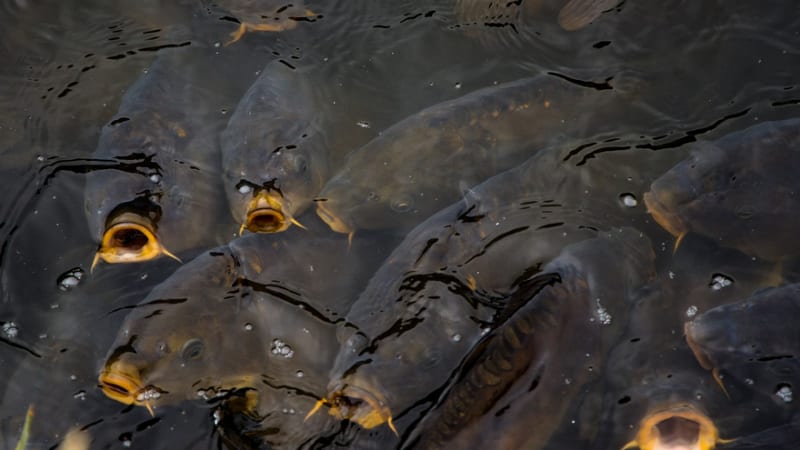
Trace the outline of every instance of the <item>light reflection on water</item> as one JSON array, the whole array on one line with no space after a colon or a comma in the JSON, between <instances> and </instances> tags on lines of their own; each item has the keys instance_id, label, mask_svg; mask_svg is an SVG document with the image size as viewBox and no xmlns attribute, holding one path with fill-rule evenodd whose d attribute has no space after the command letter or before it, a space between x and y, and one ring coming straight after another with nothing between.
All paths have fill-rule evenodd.
<instances>
[{"instance_id":1,"label":"light reflection on water","mask_svg":"<svg viewBox=\"0 0 800 450\"><path fill-rule=\"evenodd\" d=\"M595 197L609 200L590 216L593 227L634 225L650 237L656 251L658 276L670 298L681 298L674 310L680 318L693 308L701 314L720 299L710 292L719 273L731 282L717 290L733 299L743 298L769 280L771 265L715 246L713 238L686 237L684 252L672 258L672 239L647 217L641 195L654 179L685 157L696 140L712 140L759 122L797 116L798 108L796 63L800 50L799 24L791 1L747 2L627 1L581 30L566 32L556 22L562 1L528 1L531 11L488 20L458 11L457 6L481 1L308 1L306 7L323 17L282 33L247 32L236 44L224 45L238 26L223 1L137 2L136 7L95 0L45 1L4 0L0 6L0 158L0 266L2 270L0 356L0 446L11 448L16 443L28 403L36 406L31 444L34 449L54 447L71 426L87 427L94 439L92 447L211 448L225 431L214 431L214 402L187 401L157 409L153 419L145 409L109 401L97 387L97 374L128 310L181 265L165 257L140 264L103 265L89 271L97 245L90 233L84 211L84 185L87 171L113 172L119 163L94 156L102 127L116 116L124 94L160 57L200 48L243 72L233 91L244 92L263 66L274 59L296 66L322 60L311 81L325 119L326 142L338 155L331 165L342 166L348 150L358 148L410 114L481 88L545 72L602 82L598 74L614 77L635 101L650 107L656 124L634 115L612 132L597 134L566 149L563 163L581 180L601 180L582 193L567 186L560 193L575 206ZM625 336L633 341L609 354L610 360L625 367L650 364L637 348L680 345L681 335L660 319L673 311L654 308L632 313L640 320ZM345 423L328 425L315 445L340 448L384 448L399 442L387 427L365 430ZM177 255L185 262L233 238L226 217L205 222L215 236ZM423 397L395 422L403 437L436 399ZM224 125L239 98L231 95L210 106ZM606 396L616 395L626 380L611 375L596 384ZM643 393L635 390L612 400L639 412ZM356 292L341 297L325 314L341 317ZM734 415L717 424L733 437L744 421ZM259 427L246 418L221 418L227 429ZM299 219L316 234L324 231L312 210ZM593 429L602 444L614 449L621 438ZM384 256L399 237L389 234L378 247ZM292 378L314 379L314 371L291 368ZM651 364L652 372L670 372L670 359ZM621 417L607 413L597 427L619 422ZM588 218L575 212L564 229ZM452 343L464 343L465 334L454 333ZM502 195L512 199L516 189L509 187ZM555 435L569 443L568 430ZM750 423L747 435L761 430ZM624 421L636 415L623 409ZM670 337L657 339L654 330ZM578 415L579 405L566 414Z\"/></svg>"}]
</instances>

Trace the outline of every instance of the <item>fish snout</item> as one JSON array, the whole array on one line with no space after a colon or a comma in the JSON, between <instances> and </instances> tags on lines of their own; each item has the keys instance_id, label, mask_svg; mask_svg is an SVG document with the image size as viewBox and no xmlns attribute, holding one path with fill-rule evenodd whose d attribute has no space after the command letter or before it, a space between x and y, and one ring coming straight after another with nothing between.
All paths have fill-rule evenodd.
<instances>
[{"instance_id":1,"label":"fish snout","mask_svg":"<svg viewBox=\"0 0 800 450\"><path fill-rule=\"evenodd\" d=\"M101 371L98 380L103 393L110 398L125 404L132 404L136 403L138 395L144 388L138 368L131 364L119 361L117 361Z\"/></svg>"},{"instance_id":2,"label":"fish snout","mask_svg":"<svg viewBox=\"0 0 800 450\"><path fill-rule=\"evenodd\" d=\"M331 407L328 413L338 419L347 419L358 424L366 429L370 429L386 423L396 434L397 432L393 424L391 412L388 406L381 396L372 393L364 389L354 386L348 386L335 390L331 397Z\"/></svg>"},{"instance_id":3,"label":"fish snout","mask_svg":"<svg viewBox=\"0 0 800 450\"><path fill-rule=\"evenodd\" d=\"M351 235L355 231L353 226L344 221L344 220L332 211L330 205L326 204L327 201L318 200L316 203L316 211L318 216L335 232Z\"/></svg>"}]
</instances>

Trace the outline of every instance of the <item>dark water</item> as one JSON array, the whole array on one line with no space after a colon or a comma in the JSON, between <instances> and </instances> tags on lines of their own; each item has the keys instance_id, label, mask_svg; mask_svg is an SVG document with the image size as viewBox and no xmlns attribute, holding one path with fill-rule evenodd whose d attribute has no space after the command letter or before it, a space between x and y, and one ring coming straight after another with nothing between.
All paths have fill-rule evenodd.
<instances>
[{"instance_id":1,"label":"dark water","mask_svg":"<svg viewBox=\"0 0 800 450\"><path fill-rule=\"evenodd\" d=\"M236 44L224 45L238 25L227 1L136 2L3 0L0 6L0 267L2 274L0 309L0 448L14 448L29 404L36 408L29 448L53 448L72 426L90 431L93 448L214 448L220 445L213 404L193 400L157 409L154 418L143 408L123 405L106 398L97 386L97 374L125 316L118 308L136 304L180 265L167 257L139 264L102 265L89 272L98 243L90 233L83 206L86 173L113 169L113 162L94 157L102 127L115 117L125 92L161 56L194 51L225 66L241 68L228 95L215 100L208 130L225 123L241 95L269 62L279 60L292 67L315 62L322 67L310 81L324 98L325 130L340 165L347 151L357 148L409 114L480 88L543 73L560 74L576 80L619 80L637 101L652 109L649 117L630 115L616 134L598 134L564 153L564 166L584 168L607 182L596 189L617 198L630 192L638 204L628 210L615 202L607 215L620 216L649 236L657 253L656 267L675 312L724 301L705 292L718 272L733 281L727 300L739 299L764 286L771 264L716 247L713 237L687 236L684 251L671 257L673 238L649 219L641 199L652 181L686 156L693 141L714 139L761 122L797 117L800 112L800 21L794 1L625 1L581 30L565 32L556 21L561 2L555 0L525 1L530 7L506 17L464 14L466 1L316 1L305 6L322 17L281 33L249 32ZM718 398L710 409L718 414L722 437L748 436L770 448L793 448L779 437L796 435L796 399L774 415L760 396L726 409ZM403 440L384 427L365 431L343 422L315 444L318 448L391 448L409 439L421 411L396 419ZM622 393L627 380L610 376L595 383L567 413L577 420L600 407L591 401ZM585 448L619 448L633 437L615 435L612 423L639 420L600 411L593 418L597 441ZM680 337L681 330L659 319L667 313L657 308L644 314L649 325L629 332L631 341L666 349L673 343L644 335L653 330ZM215 237L177 255L185 261L234 237L226 209L223 217L205 222ZM626 348L617 348L610 358L622 365L643 364L654 374L670 373L670 357L632 361L625 358ZM567 426L557 431L550 448L569 448L571 430ZM623 392L633 405L648 391ZM301 221L318 221L312 210ZM572 114L585 116L593 111L575 110Z\"/></svg>"}]
</instances>

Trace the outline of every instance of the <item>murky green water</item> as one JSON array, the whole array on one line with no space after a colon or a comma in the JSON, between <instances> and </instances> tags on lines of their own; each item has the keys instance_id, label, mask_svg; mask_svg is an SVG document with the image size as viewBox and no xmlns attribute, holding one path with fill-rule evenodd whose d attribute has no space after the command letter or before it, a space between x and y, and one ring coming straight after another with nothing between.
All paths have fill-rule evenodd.
<instances>
[{"instance_id":1,"label":"murky green water","mask_svg":"<svg viewBox=\"0 0 800 450\"><path fill-rule=\"evenodd\" d=\"M626 345L608 351L607 375L563 396L568 405L545 448L618 448L628 442L659 377L675 374L674 392L706 375L705 394L717 385L692 359L669 353L683 343L680 317L694 305L704 309L743 298L772 282L773 263L720 247L713 236L687 235L680 252L672 254L674 238L654 223L644 208L642 196L652 181L687 156L694 141L712 141L759 123L799 116L800 21L793 1L624 1L581 29L568 31L558 25L561 0L525 0L500 6L488 1L310 1L304 6L315 15L284 32L248 32L238 41L226 46L238 25L237 1L140 2L3 0L0 9L0 265L2 276L0 308L0 448L14 448L29 404L35 407L29 448L54 448L72 426L88 430L94 448L215 448L225 436L261 427L238 417L215 426L219 401L187 400L157 407L152 417L144 407L125 405L107 398L98 386L98 375L128 312L182 265L166 257L135 264L100 264L90 271L99 240L87 222L84 197L115 191L115 176L143 176L114 156L96 153L103 129L125 115L126 91L165 60L187 65L187 83L201 92L183 105L175 84L143 105L157 112L172 109L195 113L192 131L213 147L245 92L263 71L282 64L312 91L318 129L331 156L331 174L349 163L346 156L413 113L479 89L542 74L594 91L608 84L638 106L635 112L595 110L554 96L553 106L568 119L586 118L577 136L549 126L545 141L557 145L563 171L578 174L552 194L574 210L597 199L591 218L567 215L566 227L581 225L584 219L597 229L633 225L652 241L661 306L632 312L632 325L621 332ZM385 448L414 447L441 390L423 388L413 403L394 417L399 437L385 426L364 430L348 421L301 422L314 399L329 394L315 391L300 406L275 409L265 422L274 427L306 427L307 435L288 442L308 448ZM754 439L763 448L788 448L796 428L797 402L773 402L745 389L735 389L731 400L714 391L705 407L725 438L746 436L783 426ZM190 216L174 253L185 263L235 239L239 226L223 200L222 168L203 166L203 175L219 176L219 199L210 194L201 199L212 213ZM429 177L440 179L442 204L423 214L372 218L398 224L396 230L356 232L354 248L372 238L370 257L379 262L416 225L455 200L444 197L447 189L469 193L478 182L444 170ZM346 238L327 229L311 206L296 218L310 230L292 229L262 238L288 244L329 236L346 246ZM344 298L327 312L340 319L364 287L340 286ZM413 168L423 149L411 147L393 156ZM718 273L733 282L721 296L709 293ZM248 277L259 286L285 282L291 288L294 275L289 271L279 280ZM497 282L507 275L500 271L478 288L508 293ZM435 387L441 388L458 371L453 367L436 374ZM254 10L272 13L280 4L264 0ZM507 203L520 193L511 187L497 191ZM589 180L593 192L584 198L576 180ZM243 352L232 359L257 361L264 356ZM302 246L311 266L315 263L313 247ZM210 184L193 187L190 182L182 187L196 193ZM372 272L380 267L376 261L358 273ZM633 412L608 407L630 403ZM94 175L103 183L86 183ZM798 282L788 274L782 282Z\"/></svg>"}]
</instances>

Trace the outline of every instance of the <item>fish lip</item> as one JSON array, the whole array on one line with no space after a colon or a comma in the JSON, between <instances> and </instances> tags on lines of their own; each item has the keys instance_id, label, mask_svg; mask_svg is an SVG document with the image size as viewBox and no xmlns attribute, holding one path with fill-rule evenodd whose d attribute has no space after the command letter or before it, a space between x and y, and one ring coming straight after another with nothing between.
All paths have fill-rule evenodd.
<instances>
[{"instance_id":1,"label":"fish lip","mask_svg":"<svg viewBox=\"0 0 800 450\"><path fill-rule=\"evenodd\" d=\"M678 422L672 424L679 426L683 423L691 423L696 430L695 437L690 444L692 449L701 450L709 450L714 448L717 443L730 442L720 438L716 427L709 417L690 404L676 404L647 415L642 421L636 439L632 444L644 449L667 450L676 448L669 436L662 436L663 428L659 427L670 421L677 420Z\"/></svg>"},{"instance_id":2,"label":"fish lip","mask_svg":"<svg viewBox=\"0 0 800 450\"><path fill-rule=\"evenodd\" d=\"M255 233L271 233L284 231L291 225L291 221L287 220L287 216L284 212L284 208L282 199L268 193L262 192L255 196L249 203L243 227L249 231Z\"/></svg>"},{"instance_id":3,"label":"fish lip","mask_svg":"<svg viewBox=\"0 0 800 450\"><path fill-rule=\"evenodd\" d=\"M694 337L694 329L695 325L694 322L687 322L684 326L684 332L687 344L691 350L701 367L707 370L713 370L714 365L707 353L702 349Z\"/></svg>"},{"instance_id":4,"label":"fish lip","mask_svg":"<svg viewBox=\"0 0 800 450\"><path fill-rule=\"evenodd\" d=\"M329 414L339 419L347 419L358 424L365 429L370 429L391 421L392 417L390 410L381 396L359 387L350 385L347 385L335 390L331 397L331 402L333 406L329 409Z\"/></svg>"},{"instance_id":5,"label":"fish lip","mask_svg":"<svg viewBox=\"0 0 800 450\"><path fill-rule=\"evenodd\" d=\"M281 211L270 207L266 207L248 211L245 227L248 231L255 233L274 233L284 231L289 227L290 223Z\"/></svg>"},{"instance_id":6,"label":"fish lip","mask_svg":"<svg viewBox=\"0 0 800 450\"><path fill-rule=\"evenodd\" d=\"M113 400L126 404L151 407L155 400L164 394L168 392L153 385L144 385L141 381L138 375L129 374L121 371L109 370L104 370L100 375L98 379L101 389L105 395Z\"/></svg>"},{"instance_id":7,"label":"fish lip","mask_svg":"<svg viewBox=\"0 0 800 450\"><path fill-rule=\"evenodd\" d=\"M334 232L345 234L350 234L354 231L353 227L348 224L338 217L322 202L317 202L316 213Z\"/></svg>"},{"instance_id":8,"label":"fish lip","mask_svg":"<svg viewBox=\"0 0 800 450\"><path fill-rule=\"evenodd\" d=\"M137 395L145 389L138 376L127 374L119 371L111 370L105 370L100 373L98 380L101 389L105 395L113 400L126 404L137 404Z\"/></svg>"},{"instance_id":9,"label":"fish lip","mask_svg":"<svg viewBox=\"0 0 800 450\"><path fill-rule=\"evenodd\" d=\"M644 192L643 199L647 210L656 222L659 225L672 235L677 237L685 234L688 230L676 214L670 213L664 204L653 191Z\"/></svg>"}]
</instances>

